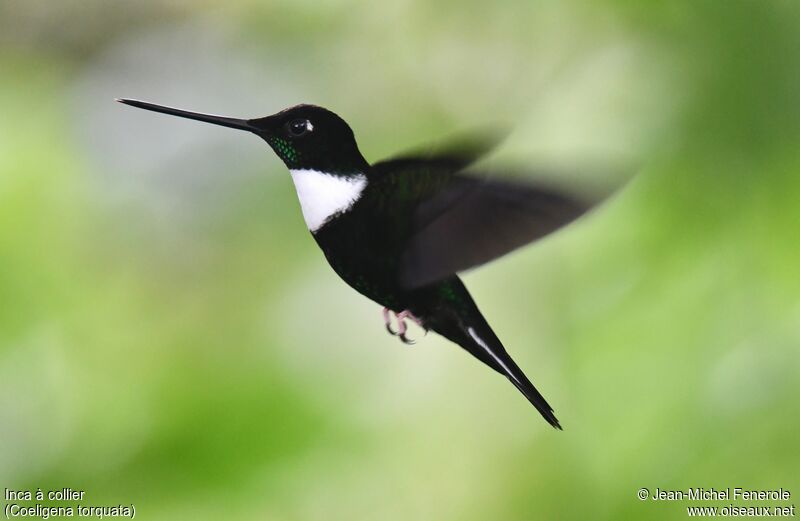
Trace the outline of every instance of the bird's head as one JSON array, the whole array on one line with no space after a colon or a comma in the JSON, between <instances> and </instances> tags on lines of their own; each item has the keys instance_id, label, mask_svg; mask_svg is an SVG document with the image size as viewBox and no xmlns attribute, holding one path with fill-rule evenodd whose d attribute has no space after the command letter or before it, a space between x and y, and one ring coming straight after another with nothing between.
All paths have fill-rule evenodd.
<instances>
[{"instance_id":1,"label":"bird's head","mask_svg":"<svg viewBox=\"0 0 800 521\"><path fill-rule=\"evenodd\" d=\"M251 119L241 119L191 112L141 101L126 99L118 99L119 102L139 108L251 132L265 140L290 170L313 170L336 175L350 175L364 172L368 165L358 149L354 135L348 124L336 114L322 107L305 104L292 107L266 117Z\"/></svg>"}]
</instances>

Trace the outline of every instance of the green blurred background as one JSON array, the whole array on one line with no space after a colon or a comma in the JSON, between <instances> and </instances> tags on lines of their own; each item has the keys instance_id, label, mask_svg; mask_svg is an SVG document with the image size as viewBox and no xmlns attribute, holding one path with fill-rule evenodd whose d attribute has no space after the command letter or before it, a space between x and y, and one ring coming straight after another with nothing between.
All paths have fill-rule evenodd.
<instances>
[{"instance_id":1,"label":"green blurred background","mask_svg":"<svg viewBox=\"0 0 800 521\"><path fill-rule=\"evenodd\" d=\"M800 495L800 355L800 3L792 1L560 2L295 1L291 2L156 0L123 3L98 0L0 2L0 488L84 488L89 504L134 504L141 519L392 520L683 519L687 502L645 504L635 498L639 487L784 487ZM528 166L615 157L640 166L620 193L588 218L540 243L466 275L465 282L506 346L555 408L565 432L551 430L513 387L452 345L430 335L410 350L384 333L379 308L344 285L328 267L306 229L286 170L260 140L240 133L139 111L113 103L114 97L132 97L231 116L260 117L301 101L328 106L351 122L366 158L375 160L475 125L511 120L516 128L497 156Z\"/></svg>"}]
</instances>

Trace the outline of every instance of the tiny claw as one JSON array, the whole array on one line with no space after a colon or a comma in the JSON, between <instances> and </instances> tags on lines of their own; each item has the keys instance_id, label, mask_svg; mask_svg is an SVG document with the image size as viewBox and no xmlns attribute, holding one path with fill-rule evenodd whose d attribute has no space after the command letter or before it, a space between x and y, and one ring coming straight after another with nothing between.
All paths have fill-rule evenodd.
<instances>
[{"instance_id":1,"label":"tiny claw","mask_svg":"<svg viewBox=\"0 0 800 521\"><path fill-rule=\"evenodd\" d=\"M411 339L407 338L404 333L398 335L400 339L404 344L408 345L412 345L416 343L416 341Z\"/></svg>"},{"instance_id":2,"label":"tiny claw","mask_svg":"<svg viewBox=\"0 0 800 521\"><path fill-rule=\"evenodd\" d=\"M397 336L399 333L392 328L390 310L387 308L383 308L383 316L385 324L385 327L388 333L393 336Z\"/></svg>"},{"instance_id":3,"label":"tiny claw","mask_svg":"<svg viewBox=\"0 0 800 521\"><path fill-rule=\"evenodd\" d=\"M403 343L407 345L412 345L416 343L416 341L407 337L406 334L408 328L406 323L406 319L409 319L423 329L425 337L429 331L424 325L421 319L413 315L410 310L405 310L399 313L395 313L390 309L385 307L383 310L383 315L386 331L393 336L398 336ZM392 326L391 315L394 314L397 321L397 331Z\"/></svg>"}]
</instances>

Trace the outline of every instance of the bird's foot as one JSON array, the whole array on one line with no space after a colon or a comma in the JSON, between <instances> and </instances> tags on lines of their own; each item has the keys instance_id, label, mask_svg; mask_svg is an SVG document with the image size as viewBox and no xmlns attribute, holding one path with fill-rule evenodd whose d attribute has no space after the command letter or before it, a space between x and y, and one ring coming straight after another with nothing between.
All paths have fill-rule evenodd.
<instances>
[{"instance_id":1,"label":"bird's foot","mask_svg":"<svg viewBox=\"0 0 800 521\"><path fill-rule=\"evenodd\" d=\"M425 327L421 319L417 317L409 310L405 310L399 313L394 313L398 324L398 328L396 332L392 327L391 314L394 312L387 308L383 308L383 316L386 328L389 333L394 336L398 336L402 342L408 345L413 345L415 341L406 337L407 329L406 319L409 319L415 323L424 330L426 336L428 331Z\"/></svg>"},{"instance_id":2,"label":"bird's foot","mask_svg":"<svg viewBox=\"0 0 800 521\"><path fill-rule=\"evenodd\" d=\"M386 330L387 330L390 335L395 336L398 334L392 327L391 315L392 311L388 308L384 307L382 312Z\"/></svg>"}]
</instances>

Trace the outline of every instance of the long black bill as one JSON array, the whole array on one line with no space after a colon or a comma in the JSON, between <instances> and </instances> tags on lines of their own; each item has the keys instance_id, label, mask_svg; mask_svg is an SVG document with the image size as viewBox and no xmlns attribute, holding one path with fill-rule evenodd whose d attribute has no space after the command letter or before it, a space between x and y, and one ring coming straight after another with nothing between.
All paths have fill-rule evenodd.
<instances>
[{"instance_id":1,"label":"long black bill","mask_svg":"<svg viewBox=\"0 0 800 521\"><path fill-rule=\"evenodd\" d=\"M236 129L256 132L259 131L246 120L193 112L167 107L137 100L119 98L115 101L135 107L161 113L195 120Z\"/></svg>"}]
</instances>

